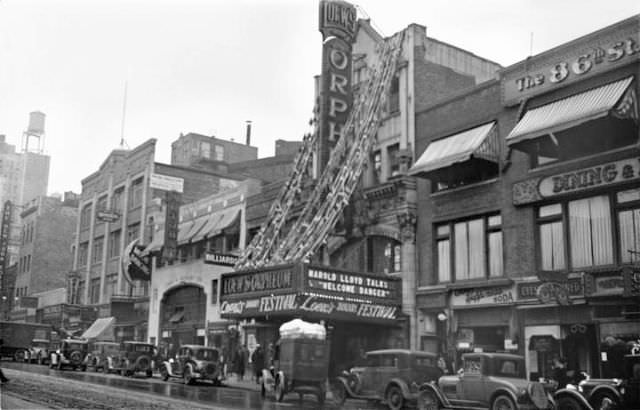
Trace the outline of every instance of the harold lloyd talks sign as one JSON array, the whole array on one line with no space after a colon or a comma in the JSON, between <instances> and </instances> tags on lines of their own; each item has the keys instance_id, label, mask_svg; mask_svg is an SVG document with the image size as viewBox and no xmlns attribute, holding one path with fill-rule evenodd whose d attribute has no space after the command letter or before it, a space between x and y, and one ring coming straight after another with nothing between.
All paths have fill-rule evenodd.
<instances>
[{"instance_id":1,"label":"harold lloyd talks sign","mask_svg":"<svg viewBox=\"0 0 640 410\"><path fill-rule=\"evenodd\" d=\"M237 301L225 301L221 303L220 314L227 317L257 317L276 314L293 315L291 314L320 318L336 318L357 320L386 321L397 319L399 312L399 306L371 303L335 300L316 295L300 294L280 294L260 297Z\"/></svg>"},{"instance_id":2,"label":"harold lloyd talks sign","mask_svg":"<svg viewBox=\"0 0 640 410\"><path fill-rule=\"evenodd\" d=\"M315 292L324 291L334 294L339 294L347 296L372 298L390 300L395 300L397 295L396 291L395 282L383 277L377 278L359 274L328 270L320 268L308 267L307 276L308 289Z\"/></svg>"}]
</instances>

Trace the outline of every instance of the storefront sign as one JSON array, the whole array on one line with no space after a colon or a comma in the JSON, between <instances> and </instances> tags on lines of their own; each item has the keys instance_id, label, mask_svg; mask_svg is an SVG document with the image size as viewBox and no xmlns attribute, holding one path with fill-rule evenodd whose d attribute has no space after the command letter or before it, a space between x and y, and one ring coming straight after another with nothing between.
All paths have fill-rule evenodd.
<instances>
[{"instance_id":1,"label":"storefront sign","mask_svg":"<svg viewBox=\"0 0 640 410\"><path fill-rule=\"evenodd\" d=\"M313 292L326 292L332 294L344 296L372 298L386 300L393 300L397 299L396 282L387 277L374 277L356 273L351 273L333 270L322 267L317 267L309 266L307 270L307 289Z\"/></svg>"},{"instance_id":2,"label":"storefront sign","mask_svg":"<svg viewBox=\"0 0 640 410\"><path fill-rule=\"evenodd\" d=\"M238 256L229 254L225 254L210 252L205 252L204 263L206 264L210 264L226 266L234 266L238 260Z\"/></svg>"},{"instance_id":3,"label":"storefront sign","mask_svg":"<svg viewBox=\"0 0 640 410\"><path fill-rule=\"evenodd\" d=\"M633 180L640 179L640 158L631 158L606 164L552 176L544 178L540 181L539 188L540 194L545 198L567 193L578 192L588 189Z\"/></svg>"},{"instance_id":4,"label":"storefront sign","mask_svg":"<svg viewBox=\"0 0 640 410\"><path fill-rule=\"evenodd\" d=\"M571 304L571 298L584 297L584 290L581 278L572 278L565 282L543 282L521 283L517 285L518 293L518 300L525 300L538 299L541 303L546 304L555 302L562 305Z\"/></svg>"},{"instance_id":5,"label":"storefront sign","mask_svg":"<svg viewBox=\"0 0 640 410\"><path fill-rule=\"evenodd\" d=\"M585 294L588 296L603 296L622 295L624 288L624 281L622 275L604 276L596 276L589 274L585 276Z\"/></svg>"},{"instance_id":6,"label":"storefront sign","mask_svg":"<svg viewBox=\"0 0 640 410\"><path fill-rule=\"evenodd\" d=\"M566 52L566 57L556 57L564 51L555 49L551 52L529 59L505 70L503 81L503 102L507 105L511 105L537 94L547 92L551 89L562 84L568 84L612 69L637 59L640 54L640 43L638 39L638 31L637 16L619 24L608 33L600 33L596 36L575 41L561 46Z\"/></svg>"},{"instance_id":7,"label":"storefront sign","mask_svg":"<svg viewBox=\"0 0 640 410\"><path fill-rule=\"evenodd\" d=\"M636 267L627 267L623 269L622 275L623 273L624 291L624 296L629 297L640 297L640 268Z\"/></svg>"},{"instance_id":8,"label":"storefront sign","mask_svg":"<svg viewBox=\"0 0 640 410\"><path fill-rule=\"evenodd\" d=\"M291 267L287 267L281 269L266 271L242 272L244 273L222 275L221 297L237 295L241 295L254 292L262 292L292 288L293 284L293 273Z\"/></svg>"},{"instance_id":9,"label":"storefront sign","mask_svg":"<svg viewBox=\"0 0 640 410\"><path fill-rule=\"evenodd\" d=\"M515 303L515 290L513 286L496 286L494 287L462 289L454 290L451 296L451 303L453 307L476 306L486 306L507 305Z\"/></svg>"},{"instance_id":10,"label":"storefront sign","mask_svg":"<svg viewBox=\"0 0 640 410\"><path fill-rule=\"evenodd\" d=\"M392 321L398 318L400 311L400 307L395 305L336 300L316 295L300 294L280 294L247 299L233 302L225 301L221 303L220 314L229 317L258 317L268 315L294 315L319 319L336 319L364 321Z\"/></svg>"}]
</instances>

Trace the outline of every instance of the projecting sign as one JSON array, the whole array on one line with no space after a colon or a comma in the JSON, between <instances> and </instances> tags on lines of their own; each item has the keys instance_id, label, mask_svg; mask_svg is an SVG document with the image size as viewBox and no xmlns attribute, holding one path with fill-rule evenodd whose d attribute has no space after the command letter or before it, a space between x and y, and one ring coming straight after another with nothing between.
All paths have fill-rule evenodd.
<instances>
[{"instance_id":1,"label":"projecting sign","mask_svg":"<svg viewBox=\"0 0 640 410\"><path fill-rule=\"evenodd\" d=\"M99 211L96 213L96 217L99 221L111 223L114 222L118 220L120 216L117 212L113 211Z\"/></svg>"},{"instance_id":2,"label":"projecting sign","mask_svg":"<svg viewBox=\"0 0 640 410\"><path fill-rule=\"evenodd\" d=\"M168 191L173 191L183 193L184 178L173 177L165 175L152 173L150 176L150 188Z\"/></svg>"},{"instance_id":3,"label":"projecting sign","mask_svg":"<svg viewBox=\"0 0 640 410\"><path fill-rule=\"evenodd\" d=\"M238 256L229 254L225 254L210 252L205 253L204 262L206 264L210 264L226 266L234 266L238 260Z\"/></svg>"}]
</instances>

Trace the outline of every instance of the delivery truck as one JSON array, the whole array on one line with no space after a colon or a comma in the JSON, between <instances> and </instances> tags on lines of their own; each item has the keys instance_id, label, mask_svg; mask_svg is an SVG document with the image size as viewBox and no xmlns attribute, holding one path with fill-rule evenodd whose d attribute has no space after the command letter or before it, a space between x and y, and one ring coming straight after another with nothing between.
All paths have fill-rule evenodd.
<instances>
[{"instance_id":1,"label":"delivery truck","mask_svg":"<svg viewBox=\"0 0 640 410\"><path fill-rule=\"evenodd\" d=\"M16 322L0 321L0 338L4 342L0 348L0 358L8 357L18 361L22 361L29 358L32 345L35 340L39 342L51 340L52 326L47 324L35 323Z\"/></svg>"}]
</instances>

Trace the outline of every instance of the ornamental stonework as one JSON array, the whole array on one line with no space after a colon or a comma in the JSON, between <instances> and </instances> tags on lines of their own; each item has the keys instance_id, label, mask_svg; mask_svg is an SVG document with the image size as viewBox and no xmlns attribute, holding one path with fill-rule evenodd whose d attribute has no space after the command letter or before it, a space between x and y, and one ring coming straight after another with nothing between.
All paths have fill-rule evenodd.
<instances>
[{"instance_id":1,"label":"ornamental stonework","mask_svg":"<svg viewBox=\"0 0 640 410\"><path fill-rule=\"evenodd\" d=\"M538 201L543 199L538 190L538 186L540 181L540 177L516 183L513 186L513 201L514 205L519 205L526 204Z\"/></svg>"}]
</instances>

